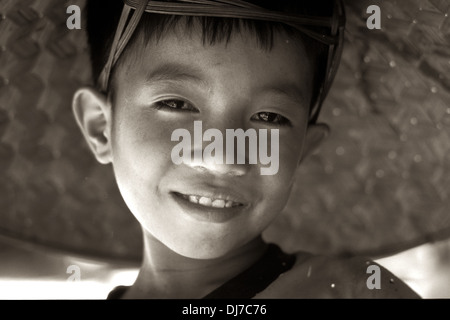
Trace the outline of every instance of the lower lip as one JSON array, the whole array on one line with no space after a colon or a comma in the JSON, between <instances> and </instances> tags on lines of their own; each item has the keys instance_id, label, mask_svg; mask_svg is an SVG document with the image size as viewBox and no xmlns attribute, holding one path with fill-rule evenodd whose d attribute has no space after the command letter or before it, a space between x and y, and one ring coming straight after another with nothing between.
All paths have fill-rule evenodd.
<instances>
[{"instance_id":1,"label":"lower lip","mask_svg":"<svg viewBox=\"0 0 450 320\"><path fill-rule=\"evenodd\" d=\"M243 213L245 206L239 206L227 208L221 208L209 207L194 203L191 202L184 198L180 195L175 193L171 193L172 196L177 203L182 207L183 211L198 221L216 223L222 223L230 220L238 216Z\"/></svg>"}]
</instances>

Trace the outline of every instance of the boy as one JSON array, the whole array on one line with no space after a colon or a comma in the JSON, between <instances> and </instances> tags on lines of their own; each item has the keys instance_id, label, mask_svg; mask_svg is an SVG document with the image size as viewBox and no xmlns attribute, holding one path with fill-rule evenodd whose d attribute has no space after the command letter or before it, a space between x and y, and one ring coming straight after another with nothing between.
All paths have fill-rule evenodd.
<instances>
[{"instance_id":1,"label":"boy","mask_svg":"<svg viewBox=\"0 0 450 320\"><path fill-rule=\"evenodd\" d=\"M128 207L142 226L144 245L142 266L134 284L129 287L118 287L110 293L109 298L305 298L418 297L410 288L381 267L381 289L369 289L367 267L376 263L359 258L339 258L315 256L306 253L286 254L277 245L264 243L260 235L287 203L297 167L328 133L327 125L316 123L319 109L336 71L342 42L343 10L340 1L254 1L180 1L170 2L148 1L93 1L88 3L88 33L97 88L82 88L74 95L73 106L75 117L89 146L100 163L111 164L121 193Z\"/></svg>"}]
</instances>

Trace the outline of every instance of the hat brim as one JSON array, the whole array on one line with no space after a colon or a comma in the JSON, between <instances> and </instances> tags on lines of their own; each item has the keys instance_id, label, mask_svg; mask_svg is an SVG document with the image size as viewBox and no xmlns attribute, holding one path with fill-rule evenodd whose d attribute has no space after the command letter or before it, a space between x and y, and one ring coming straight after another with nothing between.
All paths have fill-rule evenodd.
<instances>
[{"instance_id":1,"label":"hat brim","mask_svg":"<svg viewBox=\"0 0 450 320\"><path fill-rule=\"evenodd\" d=\"M404 7L392 0L379 1L382 29L368 29L366 24L369 1L347 1L346 3L347 19L346 41L341 64L333 87L322 109L319 121L328 123L332 130L330 136L320 149L302 164L291 198L285 210L265 234L266 238L277 242L289 251L304 250L321 253L386 255L432 241L450 237L450 139L450 21L448 17L450 6L442 2L420 1L421 7ZM68 4L60 1L46 0L19 8L16 1L3 1L1 10L4 19L0 21L0 139L0 234L69 252L98 257L106 257L139 261L142 247L140 227L123 202L115 183L111 167L98 165L87 147L74 121L71 110L71 97L77 87L91 83L85 30L68 30L66 24ZM84 0L74 0L69 3L84 8Z\"/></svg>"}]
</instances>

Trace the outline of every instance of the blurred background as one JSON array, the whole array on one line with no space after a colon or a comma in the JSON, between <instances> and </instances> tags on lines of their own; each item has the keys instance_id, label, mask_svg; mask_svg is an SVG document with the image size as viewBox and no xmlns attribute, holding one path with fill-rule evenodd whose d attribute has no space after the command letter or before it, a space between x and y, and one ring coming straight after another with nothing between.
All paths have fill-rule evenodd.
<instances>
[{"instance_id":1,"label":"blurred background","mask_svg":"<svg viewBox=\"0 0 450 320\"><path fill-rule=\"evenodd\" d=\"M289 205L265 234L266 239L277 243L287 251L304 250L319 253L350 255L362 254L371 257L387 267L425 298L450 298L450 2L446 0L421 0L401 1L387 0L359 1L346 0L347 26L342 62L333 88L318 119L331 125L331 135L318 151L303 163ZM140 262L142 245L139 226L121 199L110 167L97 164L77 128L71 112L71 99L75 88L91 83L85 33L84 0L0 0L0 299L103 299L115 285L133 283ZM82 10L82 30L68 30L66 7L77 4ZM367 29L367 6L377 4L381 11L381 29Z\"/></svg>"}]
</instances>

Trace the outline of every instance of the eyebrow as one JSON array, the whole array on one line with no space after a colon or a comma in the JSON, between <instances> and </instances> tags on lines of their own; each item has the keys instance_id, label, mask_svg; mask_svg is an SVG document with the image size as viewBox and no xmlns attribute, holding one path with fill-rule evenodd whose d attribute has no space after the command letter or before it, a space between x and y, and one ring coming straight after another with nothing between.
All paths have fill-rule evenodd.
<instances>
[{"instance_id":1,"label":"eyebrow","mask_svg":"<svg viewBox=\"0 0 450 320\"><path fill-rule=\"evenodd\" d=\"M287 83L282 83L271 86L264 86L259 90L268 94L273 94L286 97L290 100L301 105L306 105L307 101L305 96L302 91L298 86L293 83L285 82Z\"/></svg>"},{"instance_id":2,"label":"eyebrow","mask_svg":"<svg viewBox=\"0 0 450 320\"><path fill-rule=\"evenodd\" d=\"M149 85L153 84L157 82L186 82L195 83L203 86L207 86L207 82L203 76L201 71L191 66L185 64L177 63L166 63L159 66L146 75L144 82Z\"/></svg>"}]
</instances>

